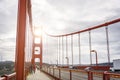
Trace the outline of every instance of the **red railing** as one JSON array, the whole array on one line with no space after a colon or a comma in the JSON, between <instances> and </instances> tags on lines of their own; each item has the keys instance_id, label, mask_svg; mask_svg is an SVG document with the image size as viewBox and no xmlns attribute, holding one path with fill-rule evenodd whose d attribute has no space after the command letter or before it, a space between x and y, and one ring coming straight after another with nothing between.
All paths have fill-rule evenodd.
<instances>
[{"instance_id":1,"label":"red railing","mask_svg":"<svg viewBox=\"0 0 120 80\"><path fill-rule=\"evenodd\" d=\"M2 75L4 76L0 77L0 80L16 80L16 73L14 73L7 75Z\"/></svg>"},{"instance_id":2,"label":"red railing","mask_svg":"<svg viewBox=\"0 0 120 80\"><path fill-rule=\"evenodd\" d=\"M103 61L104 61L103 63L106 62L107 62L106 66L110 66L111 58L112 60L111 55L111 53L114 53L110 51L112 51L111 45L112 46L110 43L112 43L111 39L116 36L114 36L110 34L115 32L111 30L113 29L112 28L113 28L117 29L117 25L113 26L113 24L118 23L120 22L120 18L116 19L115 19L98 25L89 27L76 32L69 33L65 34L57 35L48 34L46 31L46 37L50 38L45 42L47 43L53 40L53 42L56 37L56 42L53 43L56 45L57 45L57 52L56 56L56 60L53 61L55 62L52 64L56 64L56 62L57 60L57 64L67 64L67 65L70 64L74 65L75 59L74 60L75 56L74 54L78 54L76 58L78 58L79 63L80 65L84 63L81 62L86 58L82 58L83 53L88 53L89 58L88 56L89 61L88 59L88 64L92 65L95 64L94 62L96 62L96 66L97 65L102 62L102 60L100 60L100 54L102 53L105 57ZM49 53L51 49L52 44L51 46L50 44L50 48L49 45L46 50L49 50L45 52L47 53L45 54L51 54ZM104 38L100 38L98 41L97 39L99 35L98 36L99 33L100 35ZM95 54L95 59L96 61L93 60L93 51ZM100 46L95 46L101 42L105 44L100 44ZM100 30L101 31L100 34L99 31L98 32L98 34L97 33L97 32L94 31L97 30ZM75 49L74 45L78 46ZM106 69L103 67L101 67L101 69ZM83 36L87 36L86 35L88 36L84 38ZM43 63L48 63L46 59L46 62ZM103 49L100 47L104 47ZM85 42L86 44L83 43ZM56 53L56 52L52 52L55 53ZM45 57L47 58L46 55ZM110 26L112 25L112 27ZM104 52L103 50L104 48ZM86 34L83 34L84 33Z\"/></svg>"},{"instance_id":3,"label":"red railing","mask_svg":"<svg viewBox=\"0 0 120 80\"><path fill-rule=\"evenodd\" d=\"M18 0L18 16L17 20L18 18L17 25L17 32L16 47L16 55L15 59L16 57L15 63L16 61L15 68L16 76L16 80L25 80L25 78L29 72L32 66L31 59L32 61L33 47L33 41L34 43L33 39L34 39L33 33L32 18L31 4L31 0Z\"/></svg>"},{"instance_id":4,"label":"red railing","mask_svg":"<svg viewBox=\"0 0 120 80\"><path fill-rule=\"evenodd\" d=\"M75 32L66 34L58 35L54 35L48 34L46 31L46 34L52 37L60 37L72 35L81 33L85 32L99 28L106 27L106 26L114 24L120 22L120 18L114 20L107 22L106 22L102 24L100 24L96 26L92 26L88 28Z\"/></svg>"},{"instance_id":5,"label":"red railing","mask_svg":"<svg viewBox=\"0 0 120 80\"><path fill-rule=\"evenodd\" d=\"M98 70L108 71L110 67L111 66L94 66L88 65L90 66L85 65L87 66L74 66L75 69L85 69L86 67L90 67L91 69ZM59 66L59 68L69 68L69 66Z\"/></svg>"},{"instance_id":6,"label":"red railing","mask_svg":"<svg viewBox=\"0 0 120 80\"><path fill-rule=\"evenodd\" d=\"M110 62L110 49L109 42L110 44L108 33L109 35L108 27L111 27L107 25L112 25L112 24L120 22L120 18L113 20L99 25L87 28L83 30L81 30L77 32L67 34L59 35L53 35L45 33L49 36L49 40L50 38L51 37L58 38L58 42L56 43L58 46L57 50L58 50L56 58L56 60L53 60L58 62L53 64L60 65L61 65L61 66L63 67L61 67L55 68L47 66L44 66L43 64L42 70L46 73L55 78L57 79L55 80L120 80L120 74L116 73L112 73L107 70L109 70L111 65ZM103 28L101 27L105 27L104 33L106 38L105 40L106 42L105 41L106 48L106 52L103 53L106 53L107 51L107 56L105 57L109 58L106 60L108 61L107 64L102 65L104 66L99 66L98 63L97 52L94 50L93 45L95 48L95 43L92 44L92 39L91 34L93 30L100 28ZM74 54L73 56L74 52L73 53L74 49L73 47L74 47L73 43L76 42L77 39L78 41L79 46L78 44L79 61L79 65L84 65L82 64L81 63L81 50L82 52L81 46L82 48L81 44L81 41L79 40L83 39L80 37L81 33L84 33L82 32L87 32L88 34L88 45L85 45L89 47L88 51L90 54L90 65L88 66L76 66L75 69L69 69L68 66L62 66L65 65L70 65L74 66ZM91 52L95 52L96 54L96 66L93 65L92 56ZM85 68L87 67L91 67L93 69L91 70L87 70L86 72ZM71 57L67 55L69 51L71 53ZM77 36L79 37L75 39L73 39L74 35ZM100 50L102 50L101 47L100 48L96 49L101 52ZM66 58L67 59L66 63L64 63L64 59ZM49 50L51 46L50 46L47 53L49 54ZM71 58L71 64L69 62ZM68 41L68 39L70 40L72 41ZM98 39L98 36L94 36L97 37ZM67 49L70 48L69 50ZM63 56L66 55L65 57ZM76 51L75 52L76 54ZM80 70L81 69L83 70Z\"/></svg>"},{"instance_id":7,"label":"red railing","mask_svg":"<svg viewBox=\"0 0 120 80\"><path fill-rule=\"evenodd\" d=\"M43 68L42 66L42 71L53 77L57 80L120 80L120 74L116 73L111 73L107 71L96 71L92 70L88 71L77 69L62 68L56 68L45 66Z\"/></svg>"}]
</instances>

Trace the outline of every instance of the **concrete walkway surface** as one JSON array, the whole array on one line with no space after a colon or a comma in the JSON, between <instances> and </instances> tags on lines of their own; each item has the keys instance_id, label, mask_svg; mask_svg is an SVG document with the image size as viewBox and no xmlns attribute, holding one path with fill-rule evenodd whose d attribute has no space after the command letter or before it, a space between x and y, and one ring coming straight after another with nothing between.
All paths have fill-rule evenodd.
<instances>
[{"instance_id":1,"label":"concrete walkway surface","mask_svg":"<svg viewBox=\"0 0 120 80\"><path fill-rule=\"evenodd\" d=\"M39 70L36 70L36 72L32 74L30 74L28 75L27 80L56 80L54 79L48 75L44 73Z\"/></svg>"}]
</instances>

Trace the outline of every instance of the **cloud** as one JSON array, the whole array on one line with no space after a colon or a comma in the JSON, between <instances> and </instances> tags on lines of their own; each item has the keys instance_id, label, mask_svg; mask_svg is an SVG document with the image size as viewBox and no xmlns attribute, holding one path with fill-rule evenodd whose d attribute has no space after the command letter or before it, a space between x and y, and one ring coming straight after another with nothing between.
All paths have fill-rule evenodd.
<instances>
[{"instance_id":1,"label":"cloud","mask_svg":"<svg viewBox=\"0 0 120 80\"><path fill-rule=\"evenodd\" d=\"M118 6L119 0L113 1L114 0L107 1L109 0L104 1L98 0L91 1L91 2L87 0L86 1L76 0L72 1L74 0L70 0L62 1L64 0L59 1L51 0L43 0L45 1L40 1L38 2L42 5L40 6L38 8L36 5L36 11L37 9L37 8L39 9L37 15L40 11L40 13L37 17L39 21L40 25L44 26L45 28L49 28L49 33L51 28L51 32L54 34L55 33L54 31L56 27L56 31L57 29L59 34L61 30L62 34L64 31L68 31L68 30L72 32L78 30L76 29L79 25L79 29L84 29L82 28L88 27L92 25L94 25L98 23L100 23L104 21L110 20L111 17L113 20L113 16L115 18L114 16L119 16L119 12L116 12L117 9L118 11L120 7ZM63 27L62 28L59 32L59 27ZM43 3L45 4L42 4ZM79 24L76 24L77 23Z\"/></svg>"},{"instance_id":2,"label":"cloud","mask_svg":"<svg viewBox=\"0 0 120 80\"><path fill-rule=\"evenodd\" d=\"M17 24L16 26L17 22L17 3L18 5L17 0L10 0L12 1L6 0L0 0L0 45L1 43L0 48L0 52L1 50L0 56L2 56L2 59L5 60L10 60L14 61L15 59L15 45L16 41L15 43L16 37L16 28Z\"/></svg>"},{"instance_id":3,"label":"cloud","mask_svg":"<svg viewBox=\"0 0 120 80\"><path fill-rule=\"evenodd\" d=\"M104 0L106 1L100 0L91 0L93 1L85 0L59 0L61 1L53 0L32 0L32 4L33 24L35 26L42 26L46 32L50 33L51 34L60 34L69 33L87 28L91 26L97 25L104 22L117 18L119 18L120 12L120 5L119 7L120 0ZM8 57L12 56L14 52L15 48L15 43L16 37L15 39L16 34L17 18L17 0L10 0L12 1L6 0L0 0L0 46L0 50L4 51L3 52L2 54L5 55L6 53L6 58L3 59L9 59ZM92 46L95 46L91 48L94 49L95 49L100 53L99 56L101 58L103 53L107 54L106 49L106 39L105 32L104 28L100 29L91 31L92 35ZM111 25L109 29L110 47L111 55L119 55L119 44L118 46L120 38L118 37L120 36L119 33L120 29L119 24L118 22L117 24ZM48 56L54 60L57 52L57 39L53 39L49 37L47 37L47 42L45 38L44 41L44 48L45 52L44 57L48 57L45 59L49 58ZM82 54L82 61L86 63L90 63L86 60L85 59L89 57L89 41L88 32L86 33L82 33L81 36L81 48L83 49ZM73 43L74 49L74 58L75 56L78 60L78 39L77 35L75 36L74 37L74 45ZM70 46L71 46L70 38L69 36L68 43L69 55L71 61L71 50ZM74 61L77 63L79 62L75 59ZM65 42L65 37L64 39L64 44ZM7 54L12 54L8 56ZM102 62L103 60L99 61ZM66 47L65 44L64 47ZM48 53L47 51L48 49Z\"/></svg>"},{"instance_id":4,"label":"cloud","mask_svg":"<svg viewBox=\"0 0 120 80\"><path fill-rule=\"evenodd\" d=\"M17 0L11 0L13 1L5 0L1 2L0 5L0 33L9 33L9 31L15 31L16 27L17 17Z\"/></svg>"}]
</instances>

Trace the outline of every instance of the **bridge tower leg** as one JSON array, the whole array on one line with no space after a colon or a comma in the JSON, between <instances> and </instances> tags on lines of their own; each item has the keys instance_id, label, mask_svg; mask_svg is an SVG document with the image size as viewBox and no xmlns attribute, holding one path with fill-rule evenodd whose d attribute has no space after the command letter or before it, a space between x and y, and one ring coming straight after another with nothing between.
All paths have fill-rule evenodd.
<instances>
[{"instance_id":1,"label":"bridge tower leg","mask_svg":"<svg viewBox=\"0 0 120 80\"><path fill-rule=\"evenodd\" d=\"M42 57L42 35L40 36L36 36L34 35L33 50L32 59L31 61L34 68L35 68L35 59L38 58L39 58L40 62L39 64L40 66L40 70L42 67L42 62L43 64ZM35 43L35 39L36 39L36 38L41 40L37 43ZM40 52L38 53L40 54L35 54L36 51ZM37 48L38 50L36 50L36 46ZM38 49L38 48L39 48L40 49Z\"/></svg>"},{"instance_id":2,"label":"bridge tower leg","mask_svg":"<svg viewBox=\"0 0 120 80\"><path fill-rule=\"evenodd\" d=\"M25 70L24 72L25 68L25 64L24 66L25 58L25 51L24 53L25 49L25 39L26 25L26 12L27 14L26 10L27 11L26 5L27 7L27 0L18 0L18 14L17 29L17 33L16 48L16 61L14 62L16 62L15 66L16 70L16 80L25 80Z\"/></svg>"}]
</instances>

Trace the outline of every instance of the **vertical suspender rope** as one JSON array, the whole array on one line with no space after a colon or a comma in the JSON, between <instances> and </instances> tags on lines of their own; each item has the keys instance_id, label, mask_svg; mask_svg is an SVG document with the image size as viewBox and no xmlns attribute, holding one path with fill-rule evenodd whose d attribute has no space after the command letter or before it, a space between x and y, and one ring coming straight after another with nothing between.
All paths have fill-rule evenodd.
<instances>
[{"instance_id":1,"label":"vertical suspender rope","mask_svg":"<svg viewBox=\"0 0 120 80\"><path fill-rule=\"evenodd\" d=\"M71 48L72 60L72 67L73 65L73 35L71 35Z\"/></svg>"},{"instance_id":2,"label":"vertical suspender rope","mask_svg":"<svg viewBox=\"0 0 120 80\"><path fill-rule=\"evenodd\" d=\"M91 48L91 31L89 29L89 44L90 56L90 63L92 66L92 59Z\"/></svg>"},{"instance_id":3,"label":"vertical suspender rope","mask_svg":"<svg viewBox=\"0 0 120 80\"><path fill-rule=\"evenodd\" d=\"M58 36L58 66L60 63L60 38Z\"/></svg>"},{"instance_id":4,"label":"vertical suspender rope","mask_svg":"<svg viewBox=\"0 0 120 80\"><path fill-rule=\"evenodd\" d=\"M48 45L48 53L49 55L50 47L49 49L50 45L49 47L50 44L48 43L47 47ZM49 58L49 64L51 64L51 55ZM49 39L49 35L48 38ZM49 42L49 40L47 41Z\"/></svg>"},{"instance_id":5,"label":"vertical suspender rope","mask_svg":"<svg viewBox=\"0 0 120 80\"><path fill-rule=\"evenodd\" d=\"M61 64L63 64L63 49L62 51L63 47L63 41L61 36Z\"/></svg>"},{"instance_id":6,"label":"vertical suspender rope","mask_svg":"<svg viewBox=\"0 0 120 80\"><path fill-rule=\"evenodd\" d=\"M60 36L59 38L59 65L60 63Z\"/></svg>"},{"instance_id":7,"label":"vertical suspender rope","mask_svg":"<svg viewBox=\"0 0 120 80\"><path fill-rule=\"evenodd\" d=\"M27 48L28 51L30 45L29 45L29 39L28 38L30 37L28 35L29 35L29 32L28 32L28 26L26 26L26 34L25 34L25 46ZM25 54L25 62L30 61L28 60L28 56L29 56L27 53ZM29 51L28 52L29 52Z\"/></svg>"},{"instance_id":8,"label":"vertical suspender rope","mask_svg":"<svg viewBox=\"0 0 120 80\"><path fill-rule=\"evenodd\" d=\"M46 38L47 38L46 41L47 50L46 54L47 53L48 56L49 52L49 46L47 45L49 45L48 41L49 41L48 39L49 39L48 37L46 34ZM50 65L50 57L47 58L49 59L48 62Z\"/></svg>"},{"instance_id":9,"label":"vertical suspender rope","mask_svg":"<svg viewBox=\"0 0 120 80\"><path fill-rule=\"evenodd\" d=\"M108 31L108 27L107 26L105 27L106 31L106 36L107 48L108 60L108 65L110 65L110 58L109 45L109 38Z\"/></svg>"},{"instance_id":10,"label":"vertical suspender rope","mask_svg":"<svg viewBox=\"0 0 120 80\"><path fill-rule=\"evenodd\" d=\"M62 64L64 64L64 37L62 37Z\"/></svg>"},{"instance_id":11,"label":"vertical suspender rope","mask_svg":"<svg viewBox=\"0 0 120 80\"><path fill-rule=\"evenodd\" d=\"M62 36L61 38L61 64L63 64L63 55L62 44Z\"/></svg>"},{"instance_id":12,"label":"vertical suspender rope","mask_svg":"<svg viewBox=\"0 0 120 80\"><path fill-rule=\"evenodd\" d=\"M81 45L80 36L80 32L78 35L78 39L79 51L79 64L81 64Z\"/></svg>"},{"instance_id":13,"label":"vertical suspender rope","mask_svg":"<svg viewBox=\"0 0 120 80\"><path fill-rule=\"evenodd\" d=\"M67 60L69 60L68 55L68 50L67 39L67 35L66 37L66 61L67 59L66 63L67 61L67 67L69 65L69 61Z\"/></svg>"},{"instance_id":14,"label":"vertical suspender rope","mask_svg":"<svg viewBox=\"0 0 120 80\"><path fill-rule=\"evenodd\" d=\"M61 51L61 37L59 37L59 63L62 64L62 63L61 59L62 61L61 56L62 58L61 54L62 56Z\"/></svg>"},{"instance_id":15,"label":"vertical suspender rope","mask_svg":"<svg viewBox=\"0 0 120 80\"><path fill-rule=\"evenodd\" d=\"M62 44L62 36L61 38L61 64L63 64L63 55Z\"/></svg>"},{"instance_id":16,"label":"vertical suspender rope","mask_svg":"<svg viewBox=\"0 0 120 80\"><path fill-rule=\"evenodd\" d=\"M58 62L59 50L59 38L57 36L57 65L58 67Z\"/></svg>"},{"instance_id":17,"label":"vertical suspender rope","mask_svg":"<svg viewBox=\"0 0 120 80\"><path fill-rule=\"evenodd\" d=\"M61 44L60 48L61 52L60 50L61 54L61 64L63 64L63 59L62 55L63 57L62 46L62 37L60 37L60 41L61 39L60 44Z\"/></svg>"},{"instance_id":18,"label":"vertical suspender rope","mask_svg":"<svg viewBox=\"0 0 120 80\"><path fill-rule=\"evenodd\" d=\"M49 36L47 36L48 40L47 40L47 52L49 55L49 45L51 44L48 43L49 41ZM51 55L49 58L49 64L51 64Z\"/></svg>"},{"instance_id":19,"label":"vertical suspender rope","mask_svg":"<svg viewBox=\"0 0 120 80\"><path fill-rule=\"evenodd\" d=\"M31 58L31 52L32 54L31 49L32 51L31 46L31 41L30 40L31 36L29 35L32 33L29 33L30 31L29 29L28 35L28 47L29 51L28 60L29 62Z\"/></svg>"},{"instance_id":20,"label":"vertical suspender rope","mask_svg":"<svg viewBox=\"0 0 120 80\"><path fill-rule=\"evenodd\" d=\"M47 61L49 65L50 63L50 56L48 57L47 55L49 55L49 45L48 47L49 43L49 40L48 35L44 35L46 36L45 39L46 37L45 41L46 39L46 63Z\"/></svg>"},{"instance_id":21,"label":"vertical suspender rope","mask_svg":"<svg viewBox=\"0 0 120 80\"><path fill-rule=\"evenodd\" d=\"M47 43L46 34L43 39L44 39L45 43L44 44L46 48L45 53L44 52L45 56L47 53ZM46 59L44 59L44 63L47 63L46 60L47 59L46 56L43 57Z\"/></svg>"}]
</instances>

